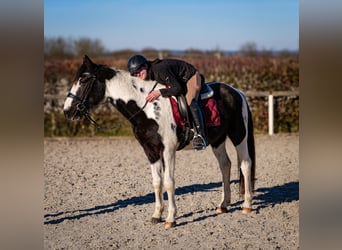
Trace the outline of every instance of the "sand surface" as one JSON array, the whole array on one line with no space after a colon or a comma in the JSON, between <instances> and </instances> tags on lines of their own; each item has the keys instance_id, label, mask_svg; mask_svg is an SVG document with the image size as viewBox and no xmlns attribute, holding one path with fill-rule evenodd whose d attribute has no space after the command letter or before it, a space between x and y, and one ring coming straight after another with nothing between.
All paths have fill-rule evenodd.
<instances>
[{"instance_id":1,"label":"sand surface","mask_svg":"<svg viewBox=\"0 0 342 250\"><path fill-rule=\"evenodd\" d=\"M154 225L150 222L154 207L154 198L150 168L142 149L134 138L56 138L44 140L44 166L45 184L44 207L44 249L227 249L299 249L299 135L256 135L257 182L252 214L246 215L241 213L242 200L238 193L236 154L231 144L227 142L228 153L232 162L232 203L227 213L218 215L214 211L221 197L221 176L218 165L210 147L200 152L186 149L177 152L176 167L176 202L178 210L176 227L168 230L164 230L164 223Z\"/></svg>"}]
</instances>

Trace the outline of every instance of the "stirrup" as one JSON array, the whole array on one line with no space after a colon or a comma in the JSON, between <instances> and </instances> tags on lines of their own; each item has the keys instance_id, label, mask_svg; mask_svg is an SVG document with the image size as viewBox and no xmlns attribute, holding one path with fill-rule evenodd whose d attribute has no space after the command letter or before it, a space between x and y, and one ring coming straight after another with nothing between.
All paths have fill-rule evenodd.
<instances>
[{"instance_id":1,"label":"stirrup","mask_svg":"<svg viewBox=\"0 0 342 250\"><path fill-rule=\"evenodd\" d=\"M207 146L207 144L205 140L200 134L197 134L193 137L192 144L193 149L198 150L202 150L206 148Z\"/></svg>"}]
</instances>

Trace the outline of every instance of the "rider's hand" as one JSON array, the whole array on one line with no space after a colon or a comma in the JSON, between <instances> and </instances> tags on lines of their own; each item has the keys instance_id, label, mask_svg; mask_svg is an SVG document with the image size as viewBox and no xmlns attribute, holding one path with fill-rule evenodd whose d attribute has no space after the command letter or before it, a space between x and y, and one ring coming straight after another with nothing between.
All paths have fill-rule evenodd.
<instances>
[{"instance_id":1,"label":"rider's hand","mask_svg":"<svg viewBox=\"0 0 342 250\"><path fill-rule=\"evenodd\" d=\"M146 101L149 102L153 102L155 100L161 95L160 90L154 90L148 94L146 98Z\"/></svg>"}]
</instances>

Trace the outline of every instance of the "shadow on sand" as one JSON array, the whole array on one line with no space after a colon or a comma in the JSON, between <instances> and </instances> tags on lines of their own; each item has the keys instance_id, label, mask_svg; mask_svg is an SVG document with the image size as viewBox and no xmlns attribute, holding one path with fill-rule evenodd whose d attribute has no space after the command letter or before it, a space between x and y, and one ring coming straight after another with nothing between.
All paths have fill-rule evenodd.
<instances>
[{"instance_id":1,"label":"shadow on sand","mask_svg":"<svg viewBox=\"0 0 342 250\"><path fill-rule=\"evenodd\" d=\"M130 205L134 205L136 206L154 203L154 193L150 193L143 196L136 196L123 200L119 200L111 204L101 205L90 208L71 211L67 211L44 215L45 220L44 224L58 224L66 220L71 220L80 219L84 217L103 214L113 212L119 209L124 208ZM254 197L253 204L257 213L263 208L286 202L290 202L299 200L299 182L290 182L279 186L260 188L256 190L257 195ZM190 193L203 192L208 192L221 187L221 182L215 182L217 183L197 184L177 188L175 192L176 195L182 195ZM240 209L241 201L231 204L231 205L228 211L230 213ZM195 219L194 222L203 220L207 218L216 216L215 212L211 214ZM192 212L183 215L177 218L185 217L189 217L196 214ZM238 183L237 179L230 182L232 183ZM201 213L205 211L199 211L195 213ZM165 195L163 199L168 199Z\"/></svg>"}]
</instances>

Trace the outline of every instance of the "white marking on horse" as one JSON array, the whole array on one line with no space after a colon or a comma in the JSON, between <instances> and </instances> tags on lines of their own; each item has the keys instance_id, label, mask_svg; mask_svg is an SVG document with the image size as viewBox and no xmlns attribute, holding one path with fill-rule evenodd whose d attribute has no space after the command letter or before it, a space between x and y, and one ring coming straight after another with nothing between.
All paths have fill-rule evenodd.
<instances>
[{"instance_id":1,"label":"white marking on horse","mask_svg":"<svg viewBox=\"0 0 342 250\"><path fill-rule=\"evenodd\" d=\"M71 107L73 99L74 98L68 97L67 97L65 102L64 105L63 109L66 110L67 110ZM70 91L69 92L75 95L76 95L76 93L80 85L79 81L78 81L74 84L73 85Z\"/></svg>"}]
</instances>

